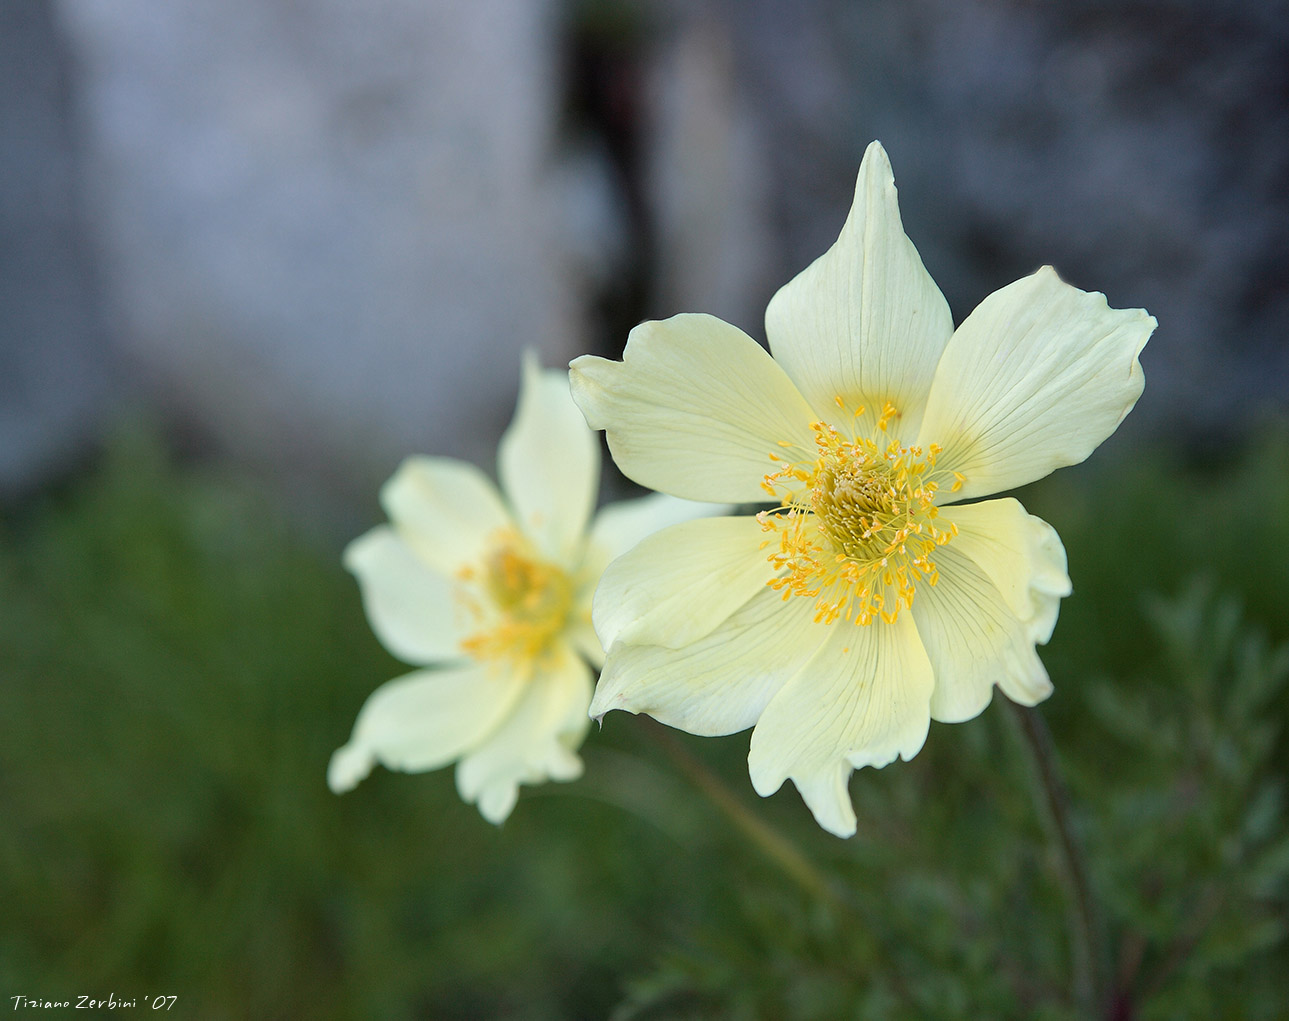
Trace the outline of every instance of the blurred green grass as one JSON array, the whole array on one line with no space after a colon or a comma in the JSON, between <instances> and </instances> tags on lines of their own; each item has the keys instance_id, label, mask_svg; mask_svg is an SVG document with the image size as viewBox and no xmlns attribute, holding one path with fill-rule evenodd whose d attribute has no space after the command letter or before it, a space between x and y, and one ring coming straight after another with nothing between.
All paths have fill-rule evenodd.
<instances>
[{"instance_id":1,"label":"blurred green grass","mask_svg":"<svg viewBox=\"0 0 1289 1021\"><path fill-rule=\"evenodd\" d=\"M845 843L819 832L791 790L761 802L745 777L746 735L715 741L680 739L755 812L788 834L849 901L841 913L812 902L691 787L637 720L616 713L587 741L585 779L526 791L511 819L498 830L457 799L449 771L411 777L378 773L343 799L326 790L325 765L369 691L404 669L375 643L336 549L303 534L281 507L226 466L176 462L148 430L127 429L84 476L3 516L0 538L0 996L177 995L176 1016L344 1018L863 1017L1061 1017L1066 950L1061 891L1001 705L966 726L936 726L915 762L855 777L860 836ZM1079 794L1094 802L1113 781L1092 768L1111 749L1129 759L1136 749L1113 740L1091 710L1093 692L1127 684L1144 695L1140 713L1172 712L1166 651L1150 629L1151 597L1181 593L1197 579L1243 604L1242 625L1273 643L1289 640L1289 440L1279 431L1234 464L1186 466L1158 452L1112 468L1071 468L1021 494L1028 508L1055 524L1067 546L1074 586L1045 657L1058 691L1044 709ZM1192 1016L1257 1017L1276 992L1266 976L1287 963L1275 937L1190 976L1219 998L1229 989L1248 1009ZM1111 808L1088 805L1089 846L1105 858L1116 855ZM1160 799L1177 765L1164 750L1141 796ZM1105 862L1107 893L1138 874ZM1256 778L1285 771L1284 741ZM1126 925L1104 952L1117 961L1133 927ZM1285 901L1278 872L1264 896L1271 909ZM1261 714L1283 724L1284 692Z\"/></svg>"}]
</instances>

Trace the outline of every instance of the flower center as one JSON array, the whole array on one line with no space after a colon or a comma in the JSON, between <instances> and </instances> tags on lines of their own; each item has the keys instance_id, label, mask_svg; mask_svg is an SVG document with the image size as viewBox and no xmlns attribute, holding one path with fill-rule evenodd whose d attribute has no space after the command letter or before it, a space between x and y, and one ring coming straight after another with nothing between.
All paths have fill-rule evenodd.
<instances>
[{"instance_id":1,"label":"flower center","mask_svg":"<svg viewBox=\"0 0 1289 1021\"><path fill-rule=\"evenodd\" d=\"M757 515L764 529L779 538L768 559L780 572L768 583L785 597L802 596L816 600L816 622L831 623L839 618L866 626L878 615L892 623L902 608L911 608L917 584L935 585L939 576L931 554L958 534L955 525L943 530L936 525L938 477L948 474L934 470L940 447L905 447L882 436L897 410L888 402L878 420L874 438L849 438L826 422L814 422L815 450L796 462L771 454L779 469L765 476L763 487L780 501L780 507ZM963 478L954 472L953 492L961 488ZM762 547L774 546L771 538Z\"/></svg>"},{"instance_id":2,"label":"flower center","mask_svg":"<svg viewBox=\"0 0 1289 1021\"><path fill-rule=\"evenodd\" d=\"M481 568L467 566L459 574L471 589L463 600L485 627L462 642L463 649L472 656L483 659L503 658L531 661L544 652L552 638L564 630L573 601L573 584L564 570L533 555L527 543L517 535L505 532L485 558Z\"/></svg>"}]
</instances>

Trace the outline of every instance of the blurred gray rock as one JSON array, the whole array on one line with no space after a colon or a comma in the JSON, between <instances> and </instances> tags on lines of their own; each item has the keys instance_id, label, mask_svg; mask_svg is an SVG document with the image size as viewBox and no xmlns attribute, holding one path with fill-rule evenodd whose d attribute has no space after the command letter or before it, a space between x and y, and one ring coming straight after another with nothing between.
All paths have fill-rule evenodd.
<instances>
[{"instance_id":1,"label":"blurred gray rock","mask_svg":"<svg viewBox=\"0 0 1289 1021\"><path fill-rule=\"evenodd\" d=\"M232 447L275 464L334 462L339 472L377 477L409 451L429 451L487 460L513 406L521 349L533 345L551 365L579 352L582 305L561 243L561 190L550 173L557 106L553 0L275 0L62 0L61 15L79 58L88 161L86 177L116 331L145 387Z\"/></svg>"},{"instance_id":2,"label":"blurred gray rock","mask_svg":"<svg viewBox=\"0 0 1289 1021\"><path fill-rule=\"evenodd\" d=\"M1048 262L1077 287L1104 291L1114 307L1145 306L1161 324L1143 359L1149 384L1138 410L1125 427L1201 437L1249 427L1262 408L1289 412L1289 7L1281 1L1083 0L1051 5L998 0L882 0L860 4L834 0L750 0L718 5L732 33L750 104L758 111L774 187L772 221L779 228L780 282L806 265L834 239L843 219L860 156L869 139L881 138L895 165L906 226L960 321L987 293Z\"/></svg>"},{"instance_id":3,"label":"blurred gray rock","mask_svg":"<svg viewBox=\"0 0 1289 1021\"><path fill-rule=\"evenodd\" d=\"M111 359L97 313L93 276L76 199L74 134L69 99L69 59L56 32L50 3L33 0L0 7L0 498L12 498L46 481L93 436L109 385Z\"/></svg>"},{"instance_id":4,"label":"blurred gray rock","mask_svg":"<svg viewBox=\"0 0 1289 1021\"><path fill-rule=\"evenodd\" d=\"M558 7L555 0L170 0L53 0L72 55L62 49L43 0L4 8L0 214L8 241L0 288L0 489L67 449L89 428L113 361L100 324L105 316L134 380L178 415L266 465L370 485L412 450L489 459L513 403L521 348L536 345L549 365L590 348L613 354L635 321L690 310L714 312L758 335L768 297L836 239L865 144L881 137L895 165L906 225L959 320L986 294L1045 263L1119 306L1145 305L1162 324L1144 359L1150 386L1126 429L1213 437L1248 426L1262 405L1285 410L1289 362L1289 16L1284 0L1076 0L1055 6L1003 0L606 0ZM90 272L75 213L79 180L97 257ZM588 336L588 306L606 327ZM100 277L107 313L94 304Z\"/></svg>"},{"instance_id":5,"label":"blurred gray rock","mask_svg":"<svg viewBox=\"0 0 1289 1021\"><path fill-rule=\"evenodd\" d=\"M759 336L765 289L774 279L776 238L767 220L770 187L763 141L758 135L757 116L740 84L731 27L701 8L664 38L651 59L645 123L649 207L657 240L654 316L699 310L718 316Z\"/></svg>"},{"instance_id":6,"label":"blurred gray rock","mask_svg":"<svg viewBox=\"0 0 1289 1021\"><path fill-rule=\"evenodd\" d=\"M674 0L665 6L650 59L654 84L640 131L650 142L649 183L658 238L647 317L688 309L717 312L762 337L761 316L771 294L833 243L844 221L863 149L874 137L883 140L894 164L906 227L960 322L985 295L1048 262L1076 287L1103 291L1116 307L1145 306L1161 325L1143 358L1149 385L1124 434L1147 432L1211 444L1253 426L1263 412L1289 413L1289 6L1282 1L1082 0L1050 5L1000 0Z\"/></svg>"}]
</instances>

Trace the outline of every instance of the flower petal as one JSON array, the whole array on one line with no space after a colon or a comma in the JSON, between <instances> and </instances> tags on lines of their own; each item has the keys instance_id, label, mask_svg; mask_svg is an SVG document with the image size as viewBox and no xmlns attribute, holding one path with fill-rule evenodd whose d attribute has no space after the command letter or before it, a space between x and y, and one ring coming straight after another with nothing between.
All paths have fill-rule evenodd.
<instances>
[{"instance_id":1,"label":"flower petal","mask_svg":"<svg viewBox=\"0 0 1289 1021\"><path fill-rule=\"evenodd\" d=\"M431 568L451 577L463 566L479 562L499 531L515 527L492 481L474 465L454 459L415 456L407 459L381 489L381 502L398 533Z\"/></svg>"},{"instance_id":2,"label":"flower petal","mask_svg":"<svg viewBox=\"0 0 1289 1021\"><path fill-rule=\"evenodd\" d=\"M1072 588L1067 572L1066 553L1058 535L1051 525L1026 511L1016 499L1006 498L967 505L954 505L940 509L940 520L958 526L959 534L952 542L952 547L975 562L1000 592L1014 615L1027 624L1030 640L1043 645L1049 640L1056 620L1060 599L1071 594Z\"/></svg>"},{"instance_id":3,"label":"flower petal","mask_svg":"<svg viewBox=\"0 0 1289 1021\"><path fill-rule=\"evenodd\" d=\"M728 504L717 504L679 499L662 493L655 493L644 497L612 503L601 509L592 523L589 536L589 546L602 557L605 565L611 560L626 553L645 537L670 526L698 518L727 514L731 508Z\"/></svg>"},{"instance_id":4,"label":"flower petal","mask_svg":"<svg viewBox=\"0 0 1289 1021\"><path fill-rule=\"evenodd\" d=\"M853 204L836 244L776 293L766 311L766 328L772 354L822 416L833 410L834 398L841 396L850 408L867 407L870 420L881 413L885 401L893 402L901 417L891 425L898 435L914 436L938 360L954 329L949 307L902 228L892 169L882 145L874 141L867 149L859 171Z\"/></svg>"},{"instance_id":5,"label":"flower petal","mask_svg":"<svg viewBox=\"0 0 1289 1021\"><path fill-rule=\"evenodd\" d=\"M523 688L524 676L473 662L466 666L417 671L383 684L368 699L359 713L349 742L333 755L328 772L328 783L337 794L353 788L378 761L393 771L417 772L436 769L465 753L493 732L508 713Z\"/></svg>"},{"instance_id":6,"label":"flower petal","mask_svg":"<svg viewBox=\"0 0 1289 1021\"><path fill-rule=\"evenodd\" d=\"M758 344L737 328L706 314L683 314L664 321L644 322L632 331L621 363L586 355L571 362L572 393L592 428L605 429L610 450L621 471L642 485L691 500L722 502L762 502L769 499L760 484L773 465L769 458L782 441L815 449L810 424L816 416L784 372Z\"/></svg>"},{"instance_id":7,"label":"flower petal","mask_svg":"<svg viewBox=\"0 0 1289 1021\"><path fill-rule=\"evenodd\" d=\"M344 564L358 579L366 612L373 630L383 645L398 658L416 664L464 658L459 642L469 633L462 607L454 600L453 582L427 566L393 529L387 526L378 526L349 544L344 553Z\"/></svg>"},{"instance_id":8,"label":"flower petal","mask_svg":"<svg viewBox=\"0 0 1289 1021\"><path fill-rule=\"evenodd\" d=\"M939 579L936 586L919 585L911 610L934 673L935 683L930 705L931 718L949 724L974 718L989 704L995 682L1008 694L1021 693L1017 701L1033 705L1052 690L1048 675L1034 648L1034 641L1025 622L1020 620L986 573L954 542L934 553Z\"/></svg>"},{"instance_id":9,"label":"flower petal","mask_svg":"<svg viewBox=\"0 0 1289 1021\"><path fill-rule=\"evenodd\" d=\"M680 648L708 634L767 585L776 572L765 550L765 532L755 516L701 518L677 524L646 537L627 553L613 561L603 573L595 596L593 615L596 631L606 650L618 642Z\"/></svg>"},{"instance_id":10,"label":"flower petal","mask_svg":"<svg viewBox=\"0 0 1289 1021\"><path fill-rule=\"evenodd\" d=\"M828 626L815 623L813 601L795 597L785 602L779 594L766 587L710 634L680 649L622 644L612 647L590 706L590 714L597 718L614 709L647 714L665 724L700 736L718 736L737 732L755 724L769 700L826 639Z\"/></svg>"},{"instance_id":11,"label":"flower petal","mask_svg":"<svg viewBox=\"0 0 1289 1021\"><path fill-rule=\"evenodd\" d=\"M728 513L729 505L694 502L656 493L645 497L613 503L601 509L593 521L577 576L579 585L575 609L565 633L566 640L598 670L604 664L604 651L592 624L592 599L603 572L612 560L629 550L644 537L662 528L700 516Z\"/></svg>"},{"instance_id":12,"label":"flower petal","mask_svg":"<svg viewBox=\"0 0 1289 1021\"><path fill-rule=\"evenodd\" d=\"M577 549L595 503L599 480L600 457L598 440L571 399L567 372L541 369L530 351L524 358L520 395L514 419L502 438L498 454L499 478L521 527L545 557L555 563L568 564Z\"/></svg>"},{"instance_id":13,"label":"flower petal","mask_svg":"<svg viewBox=\"0 0 1289 1021\"><path fill-rule=\"evenodd\" d=\"M552 652L552 659L537 670L503 724L459 763L456 773L457 790L465 801L477 803L483 817L498 825L508 817L518 797L518 785L577 779L584 767L577 753L590 722L586 711L591 695L591 673L585 663L568 648L560 645Z\"/></svg>"},{"instance_id":14,"label":"flower petal","mask_svg":"<svg viewBox=\"0 0 1289 1021\"><path fill-rule=\"evenodd\" d=\"M594 590L594 584L588 584L578 596L574 608L563 630L562 637L578 653L590 663L595 670L601 669L604 662L604 651L592 624L591 613L591 602Z\"/></svg>"},{"instance_id":15,"label":"flower petal","mask_svg":"<svg viewBox=\"0 0 1289 1021\"><path fill-rule=\"evenodd\" d=\"M1062 282L1051 267L1044 268L989 295L958 328L944 351L932 385L918 443L940 445L939 467L964 474L966 482L953 499L968 499L1010 489L1038 479L1060 467L1081 462L1114 431L1139 398L1145 380L1137 357L1157 324L1143 309L1110 309L1103 294L1085 292Z\"/></svg>"},{"instance_id":16,"label":"flower petal","mask_svg":"<svg viewBox=\"0 0 1289 1021\"><path fill-rule=\"evenodd\" d=\"M752 735L748 765L754 789L767 797L791 777L821 826L839 836L851 836L857 825L847 786L852 770L867 765L883 767L898 756L909 760L922 748L929 726L929 705L933 687L932 669L911 615L902 612L893 623L881 621L866 626L832 623L828 638L807 664L769 701Z\"/></svg>"}]
</instances>

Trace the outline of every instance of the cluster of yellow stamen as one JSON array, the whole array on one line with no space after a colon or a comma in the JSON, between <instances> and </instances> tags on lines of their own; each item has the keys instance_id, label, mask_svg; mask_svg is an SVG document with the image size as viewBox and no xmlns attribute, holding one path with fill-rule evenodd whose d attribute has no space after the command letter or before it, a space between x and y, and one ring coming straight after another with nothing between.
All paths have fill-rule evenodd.
<instances>
[{"instance_id":1,"label":"cluster of yellow stamen","mask_svg":"<svg viewBox=\"0 0 1289 1021\"><path fill-rule=\"evenodd\" d=\"M476 658L533 661L546 651L552 638L564 630L573 603L574 585L565 570L535 556L526 542L517 534L501 533L480 566L462 568L457 575L465 585L462 601L485 627L462 642L463 651Z\"/></svg>"},{"instance_id":2,"label":"cluster of yellow stamen","mask_svg":"<svg viewBox=\"0 0 1289 1021\"><path fill-rule=\"evenodd\" d=\"M762 543L778 573L769 583L787 599L795 595L816 600L816 621L831 623L839 619L867 626L877 617L893 623L902 608L911 608L917 583L936 584L939 575L931 554L958 534L956 527L938 528L935 498L939 485L934 476L940 447L906 447L883 436L898 410L888 401L877 419L873 438L849 438L830 423L814 422L815 450L795 462L775 453L769 456L780 467L765 476L763 487L780 501L780 508L757 515L764 529L779 538ZM963 478L954 472L952 490L961 489ZM864 413L862 406L852 414L856 419Z\"/></svg>"}]
</instances>

